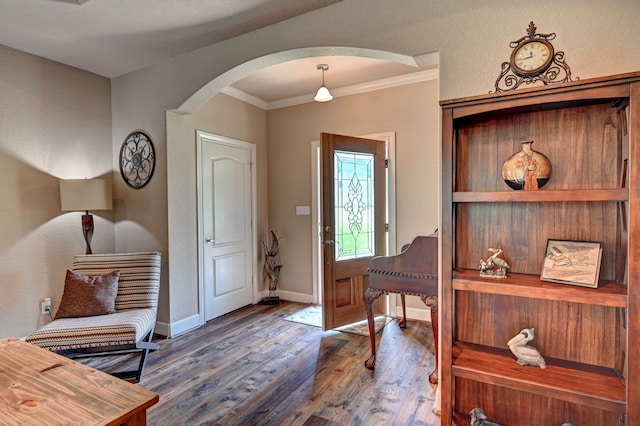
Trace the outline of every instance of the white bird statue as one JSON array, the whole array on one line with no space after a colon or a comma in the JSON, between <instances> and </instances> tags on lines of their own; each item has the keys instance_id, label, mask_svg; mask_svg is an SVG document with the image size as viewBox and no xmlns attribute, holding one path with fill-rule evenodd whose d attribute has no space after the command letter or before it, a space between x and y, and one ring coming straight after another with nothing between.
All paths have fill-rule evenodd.
<instances>
[{"instance_id":1,"label":"white bird statue","mask_svg":"<svg viewBox=\"0 0 640 426\"><path fill-rule=\"evenodd\" d=\"M503 259L499 257L503 252L504 251L500 248L489 248L489 252L493 253L492 254L489 259L499 267L502 269L508 269L509 267L508 263Z\"/></svg>"},{"instance_id":2,"label":"white bird statue","mask_svg":"<svg viewBox=\"0 0 640 426\"><path fill-rule=\"evenodd\" d=\"M527 365L538 366L542 369L546 368L546 363L539 351L535 348L526 344L534 339L534 328L525 328L517 335L508 341L507 344L512 353L516 356L518 364L525 366Z\"/></svg>"},{"instance_id":3,"label":"white bird statue","mask_svg":"<svg viewBox=\"0 0 640 426\"><path fill-rule=\"evenodd\" d=\"M490 421L487 416L485 411L481 408L475 408L470 412L471 418L470 426L501 426L500 424Z\"/></svg>"}]
</instances>

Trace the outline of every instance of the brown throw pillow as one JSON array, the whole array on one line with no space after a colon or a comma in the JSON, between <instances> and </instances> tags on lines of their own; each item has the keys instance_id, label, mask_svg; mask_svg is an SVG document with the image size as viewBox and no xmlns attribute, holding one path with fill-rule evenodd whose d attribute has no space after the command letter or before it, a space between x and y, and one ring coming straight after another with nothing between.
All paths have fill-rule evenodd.
<instances>
[{"instance_id":1,"label":"brown throw pillow","mask_svg":"<svg viewBox=\"0 0 640 426\"><path fill-rule=\"evenodd\" d=\"M119 271L114 271L108 274L97 276L88 276L80 274L67 270L64 291L55 319L70 317L81 317L101 315L115 313L115 300L117 295L118 287Z\"/></svg>"}]
</instances>

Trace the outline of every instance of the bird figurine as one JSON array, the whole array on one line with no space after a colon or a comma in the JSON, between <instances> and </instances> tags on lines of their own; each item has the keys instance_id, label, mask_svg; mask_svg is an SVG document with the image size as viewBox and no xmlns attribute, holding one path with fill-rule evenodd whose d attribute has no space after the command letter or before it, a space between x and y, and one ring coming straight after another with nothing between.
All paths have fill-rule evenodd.
<instances>
[{"instance_id":1,"label":"bird figurine","mask_svg":"<svg viewBox=\"0 0 640 426\"><path fill-rule=\"evenodd\" d=\"M505 269L505 270L509 268L509 266L507 262L503 259L499 257L503 252L504 251L500 248L489 248L489 252L493 253L490 257L491 261L500 268Z\"/></svg>"},{"instance_id":2,"label":"bird figurine","mask_svg":"<svg viewBox=\"0 0 640 426\"><path fill-rule=\"evenodd\" d=\"M507 344L512 353L516 356L518 364L525 366L527 365L538 366L542 369L546 368L546 363L539 351L535 348L527 344L534 339L534 328L526 328L519 331L521 332L507 342Z\"/></svg>"},{"instance_id":3,"label":"bird figurine","mask_svg":"<svg viewBox=\"0 0 640 426\"><path fill-rule=\"evenodd\" d=\"M502 255L503 251L501 248L490 248L488 249L491 254L486 260L480 259L480 275L482 276L494 278L506 278L506 272L509 267L508 263L504 259L498 256Z\"/></svg>"},{"instance_id":4,"label":"bird figurine","mask_svg":"<svg viewBox=\"0 0 640 426\"><path fill-rule=\"evenodd\" d=\"M474 408L470 413L471 417L471 421L470 426L501 426L497 423L493 422L489 420L484 409L480 408Z\"/></svg>"}]
</instances>

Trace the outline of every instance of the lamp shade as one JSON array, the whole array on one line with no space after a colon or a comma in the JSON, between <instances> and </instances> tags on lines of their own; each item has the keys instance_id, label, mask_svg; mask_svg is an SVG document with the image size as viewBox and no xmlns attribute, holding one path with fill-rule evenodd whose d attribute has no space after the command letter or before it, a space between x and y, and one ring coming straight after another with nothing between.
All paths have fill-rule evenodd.
<instances>
[{"instance_id":1,"label":"lamp shade","mask_svg":"<svg viewBox=\"0 0 640 426\"><path fill-rule=\"evenodd\" d=\"M107 180L101 179L73 179L69 180L60 180L61 211L68 211L110 210L112 209L112 191L111 186Z\"/></svg>"},{"instance_id":2,"label":"lamp shade","mask_svg":"<svg viewBox=\"0 0 640 426\"><path fill-rule=\"evenodd\" d=\"M328 70L329 66L326 64L318 64L316 68L322 72L322 83L314 99L317 102L325 102L332 101L333 97L325 85L324 78L324 72Z\"/></svg>"},{"instance_id":3,"label":"lamp shade","mask_svg":"<svg viewBox=\"0 0 640 426\"><path fill-rule=\"evenodd\" d=\"M319 89L315 97L314 98L315 101L320 102L326 102L330 101L334 98L333 97L329 91L326 86L322 85Z\"/></svg>"}]
</instances>

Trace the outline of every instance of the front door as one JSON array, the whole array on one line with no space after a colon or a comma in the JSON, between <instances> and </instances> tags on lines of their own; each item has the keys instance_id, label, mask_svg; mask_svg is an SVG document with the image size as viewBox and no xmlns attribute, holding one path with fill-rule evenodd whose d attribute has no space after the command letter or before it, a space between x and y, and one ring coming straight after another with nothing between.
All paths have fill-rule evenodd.
<instances>
[{"instance_id":1,"label":"front door","mask_svg":"<svg viewBox=\"0 0 640 426\"><path fill-rule=\"evenodd\" d=\"M323 329L328 330L365 319L366 315L363 299L364 291L368 286L367 268L372 257L386 254L386 203L385 142L348 136L321 133L322 226L323 252Z\"/></svg>"},{"instance_id":2,"label":"front door","mask_svg":"<svg viewBox=\"0 0 640 426\"><path fill-rule=\"evenodd\" d=\"M202 274L205 320L207 321L249 304L253 303L253 270L252 203L252 159L255 154L255 145L204 133L198 131L198 139L200 151L201 228L200 243L202 258Z\"/></svg>"}]
</instances>

